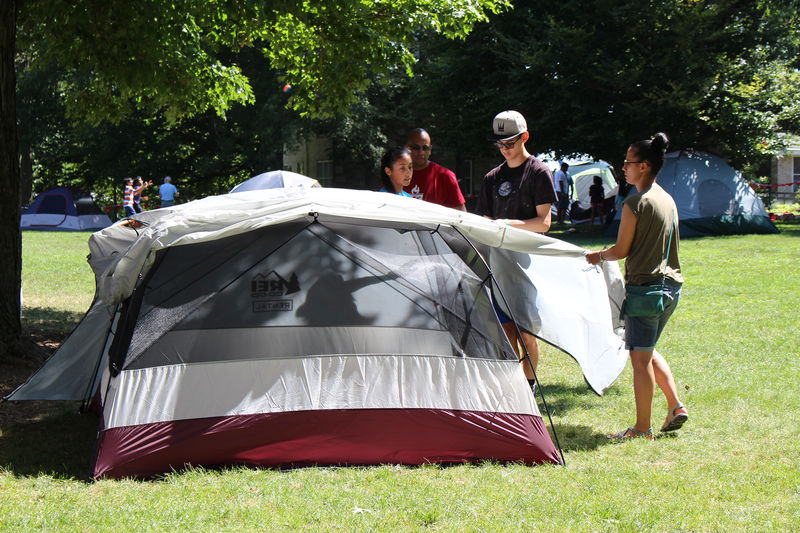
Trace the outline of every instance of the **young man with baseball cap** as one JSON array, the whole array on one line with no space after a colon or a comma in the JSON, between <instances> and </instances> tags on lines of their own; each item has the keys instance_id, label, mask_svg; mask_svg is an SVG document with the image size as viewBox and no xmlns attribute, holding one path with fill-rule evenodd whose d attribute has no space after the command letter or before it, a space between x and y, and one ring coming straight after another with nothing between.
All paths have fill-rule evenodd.
<instances>
[{"instance_id":1,"label":"young man with baseball cap","mask_svg":"<svg viewBox=\"0 0 800 533\"><path fill-rule=\"evenodd\" d=\"M525 144L529 138L526 121L520 113L515 111L504 111L494 116L492 133L488 137L499 149L505 160L502 164L490 171L484 178L480 194L477 213L491 219L502 219L505 224L529 231L543 233L549 230L551 222L551 204L558 201L551 173L547 166L527 151ZM523 364L526 376L531 383L534 378L533 370L538 366L539 348L536 337L525 331L521 331L521 339L517 332L517 327L500 309L496 309L507 336L518 355L522 358L518 342L524 343L534 368Z\"/></svg>"},{"instance_id":2,"label":"young man with baseball cap","mask_svg":"<svg viewBox=\"0 0 800 533\"><path fill-rule=\"evenodd\" d=\"M407 140L406 147L411 152L413 172L410 185L404 187L404 191L408 193L413 197L455 209L466 211L465 200L458 184L455 174L450 170L429 160L432 149L430 134L420 127L411 131Z\"/></svg>"}]
</instances>

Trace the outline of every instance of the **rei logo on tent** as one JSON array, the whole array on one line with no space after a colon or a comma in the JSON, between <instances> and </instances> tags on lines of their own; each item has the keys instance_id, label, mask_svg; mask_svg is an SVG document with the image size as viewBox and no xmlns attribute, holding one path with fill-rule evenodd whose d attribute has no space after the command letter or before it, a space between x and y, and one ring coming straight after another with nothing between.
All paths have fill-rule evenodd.
<instances>
[{"instance_id":1,"label":"rei logo on tent","mask_svg":"<svg viewBox=\"0 0 800 533\"><path fill-rule=\"evenodd\" d=\"M293 308L293 299L272 299L266 300L263 298L277 298L289 295L299 291L300 289L296 273L293 273L288 281L274 270L267 274L258 274L251 281L251 292L253 300L253 312L268 312L291 311Z\"/></svg>"}]
</instances>

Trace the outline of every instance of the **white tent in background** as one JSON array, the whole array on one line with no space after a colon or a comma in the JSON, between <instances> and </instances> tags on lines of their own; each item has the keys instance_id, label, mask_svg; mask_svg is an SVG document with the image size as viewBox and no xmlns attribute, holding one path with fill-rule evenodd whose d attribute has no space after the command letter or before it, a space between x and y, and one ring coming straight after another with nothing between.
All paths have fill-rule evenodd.
<instances>
[{"instance_id":1,"label":"white tent in background","mask_svg":"<svg viewBox=\"0 0 800 533\"><path fill-rule=\"evenodd\" d=\"M594 176L600 176L604 190L607 207L606 211L610 212L614 207L613 200L618 192L618 186L611 165L604 160L594 160L590 155L579 155L569 158L556 160L552 153L541 156L553 174L559 169L562 163L567 163L569 167L567 173L572 178L574 186L570 201L569 215L572 222L588 222L590 218L591 201L588 190L593 183ZM557 213L557 206L553 204L552 211L554 218Z\"/></svg>"},{"instance_id":2,"label":"white tent in background","mask_svg":"<svg viewBox=\"0 0 800 533\"><path fill-rule=\"evenodd\" d=\"M253 177L235 186L230 192L232 193L266 189L283 188L306 188L321 187L318 181L314 179L294 172L283 170L276 170L263 173Z\"/></svg>"},{"instance_id":3,"label":"white tent in background","mask_svg":"<svg viewBox=\"0 0 800 533\"><path fill-rule=\"evenodd\" d=\"M618 191L618 186L611 166L608 162L602 161L576 161L571 163L567 173L572 177L574 182L573 201L578 201L582 209L589 209L591 205L589 193L589 189L593 182L594 176L600 176L604 191L604 198L610 199L616 196Z\"/></svg>"},{"instance_id":4,"label":"white tent in background","mask_svg":"<svg viewBox=\"0 0 800 533\"><path fill-rule=\"evenodd\" d=\"M603 270L586 265L583 249L548 237L505 226L478 216L395 195L365 191L314 188L260 190L208 198L134 216L136 228L120 223L92 235L90 262L98 277L97 298L81 324L40 370L6 399L99 399L103 409L93 476L147 476L187 465L243 464L261 466L451 462L486 460L560 463L529 386L491 306L491 292L521 326L576 358L591 389L601 394L621 373L628 355L615 331L622 278L615 263L606 263Z\"/></svg>"}]
</instances>

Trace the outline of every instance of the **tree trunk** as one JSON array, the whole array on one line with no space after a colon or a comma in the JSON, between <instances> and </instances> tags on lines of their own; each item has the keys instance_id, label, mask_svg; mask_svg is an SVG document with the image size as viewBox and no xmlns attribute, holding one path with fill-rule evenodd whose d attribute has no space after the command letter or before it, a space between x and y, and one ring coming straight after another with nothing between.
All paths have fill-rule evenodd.
<instances>
[{"instance_id":1,"label":"tree trunk","mask_svg":"<svg viewBox=\"0 0 800 533\"><path fill-rule=\"evenodd\" d=\"M29 147L21 146L21 150L19 166L20 184L20 206L28 206L32 198L33 188L33 163Z\"/></svg>"},{"instance_id":2,"label":"tree trunk","mask_svg":"<svg viewBox=\"0 0 800 533\"><path fill-rule=\"evenodd\" d=\"M4 355L7 348L19 341L21 333L20 308L21 263L20 205L19 162L15 99L16 83L14 59L15 55L16 20L17 0L1 0L0 5L0 356Z\"/></svg>"}]
</instances>

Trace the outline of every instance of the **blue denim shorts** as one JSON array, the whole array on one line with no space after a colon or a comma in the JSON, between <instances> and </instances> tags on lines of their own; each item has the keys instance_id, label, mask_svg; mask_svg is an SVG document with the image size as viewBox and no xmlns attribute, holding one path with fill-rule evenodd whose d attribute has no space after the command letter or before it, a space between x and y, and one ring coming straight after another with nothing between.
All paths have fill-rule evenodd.
<instances>
[{"instance_id":1,"label":"blue denim shorts","mask_svg":"<svg viewBox=\"0 0 800 533\"><path fill-rule=\"evenodd\" d=\"M651 317L624 317L626 345L627 349L639 351L653 351L656 344L667 322L677 306L680 297L681 285L665 279L664 288L664 311L659 315Z\"/></svg>"},{"instance_id":2,"label":"blue denim shorts","mask_svg":"<svg viewBox=\"0 0 800 533\"><path fill-rule=\"evenodd\" d=\"M497 303L493 297L492 300L492 304L497 316L500 323L503 324L512 322L511 318L508 317L499 307Z\"/></svg>"}]
</instances>

